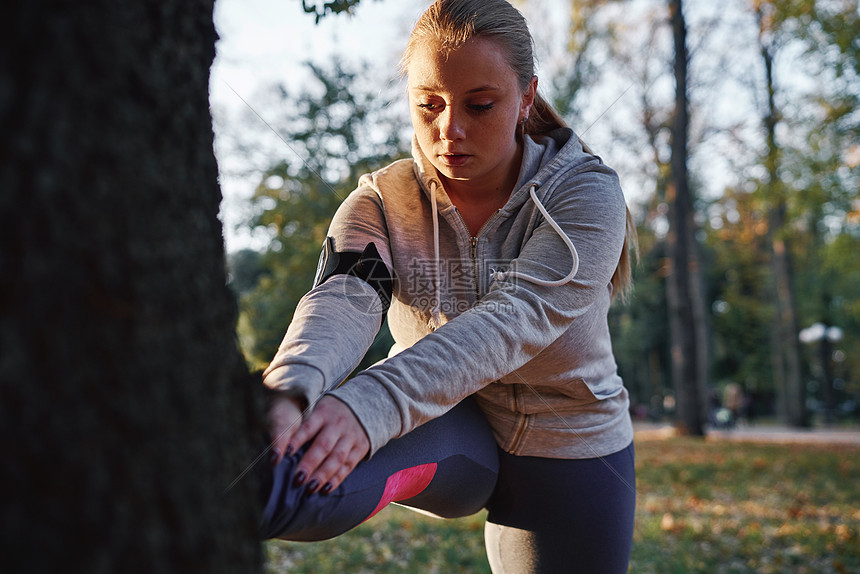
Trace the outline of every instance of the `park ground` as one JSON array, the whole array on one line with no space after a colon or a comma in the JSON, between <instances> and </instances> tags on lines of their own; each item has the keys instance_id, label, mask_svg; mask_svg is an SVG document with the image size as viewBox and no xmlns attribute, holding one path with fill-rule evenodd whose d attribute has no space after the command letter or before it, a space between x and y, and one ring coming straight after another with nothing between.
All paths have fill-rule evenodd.
<instances>
[{"instance_id":1,"label":"park ground","mask_svg":"<svg viewBox=\"0 0 860 574\"><path fill-rule=\"evenodd\" d=\"M630 572L646 574L703 573L843 574L860 572L860 428L854 427L796 431L772 424L709 432L705 439L677 436L668 424L637 424L637 515ZM338 539L313 544L267 541L268 573L455 573L490 573L483 549L483 514L459 520L436 520L392 504L372 520Z\"/></svg>"}]
</instances>

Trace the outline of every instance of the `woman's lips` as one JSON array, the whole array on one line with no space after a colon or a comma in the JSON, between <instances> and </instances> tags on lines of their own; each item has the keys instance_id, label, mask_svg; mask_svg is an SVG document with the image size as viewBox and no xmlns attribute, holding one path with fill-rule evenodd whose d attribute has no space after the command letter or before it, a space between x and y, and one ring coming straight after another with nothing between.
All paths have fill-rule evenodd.
<instances>
[{"instance_id":1,"label":"woman's lips","mask_svg":"<svg viewBox=\"0 0 860 574\"><path fill-rule=\"evenodd\" d=\"M445 153L440 156L445 165L452 167L459 167L465 164L466 162L471 156L467 154L449 153Z\"/></svg>"}]
</instances>

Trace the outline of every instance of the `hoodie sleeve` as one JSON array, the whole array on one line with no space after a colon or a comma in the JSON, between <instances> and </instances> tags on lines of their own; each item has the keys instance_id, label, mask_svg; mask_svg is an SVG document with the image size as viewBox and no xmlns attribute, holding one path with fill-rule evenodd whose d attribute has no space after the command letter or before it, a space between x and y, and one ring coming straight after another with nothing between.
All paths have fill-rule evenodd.
<instances>
[{"instance_id":1,"label":"hoodie sleeve","mask_svg":"<svg viewBox=\"0 0 860 574\"><path fill-rule=\"evenodd\" d=\"M285 336L273 360L263 374L265 385L300 400L306 406L314 404L319 397L345 380L360 362L372 343L382 323L382 311L376 290L361 279L353 276L338 274L312 289L300 300ZM335 214L329 229L336 251L363 251L369 243L374 243L387 267L391 270L391 260L381 203L375 192L366 186L360 186L343 203Z\"/></svg>"},{"instance_id":2,"label":"hoodie sleeve","mask_svg":"<svg viewBox=\"0 0 860 574\"><path fill-rule=\"evenodd\" d=\"M609 297L609 283L619 260L626 232L626 205L615 173L596 158L577 173L566 176L563 182L553 184L541 199L550 214L579 251L579 270L571 282L557 287L538 285L522 279L494 281L488 293L475 307L453 319L400 353L358 375L332 393L350 406L368 433L373 454L390 439L403 435L426 421L441 415L462 399L506 375L516 376L516 370L532 359L564 333L601 297ZM511 267L532 276L553 280L565 277L571 269L572 258L567 246L547 221L541 221L515 258Z\"/></svg>"}]
</instances>

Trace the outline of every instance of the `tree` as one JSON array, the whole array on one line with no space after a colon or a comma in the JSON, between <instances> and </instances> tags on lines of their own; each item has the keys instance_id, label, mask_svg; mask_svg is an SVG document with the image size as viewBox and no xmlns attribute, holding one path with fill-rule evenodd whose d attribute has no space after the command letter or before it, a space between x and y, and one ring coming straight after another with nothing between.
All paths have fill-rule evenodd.
<instances>
[{"instance_id":1,"label":"tree","mask_svg":"<svg viewBox=\"0 0 860 574\"><path fill-rule=\"evenodd\" d=\"M345 12L349 13L359 4L361 0L335 0L328 2L312 2L310 3L306 0L302 0L303 8L306 13L314 14L316 23L326 16L330 13L337 14Z\"/></svg>"},{"instance_id":2,"label":"tree","mask_svg":"<svg viewBox=\"0 0 860 574\"><path fill-rule=\"evenodd\" d=\"M688 189L690 197L688 268L695 331L701 403L706 395L702 387L710 376L718 384L741 382L770 402L776 377L769 336L776 317L776 291L764 287L772 283L770 219L761 217L773 212L775 188L784 201L784 222L777 237L785 242L791 262L796 321L802 327L819 321L842 328L846 336L833 352L833 377L842 389L856 388L850 377L857 362L852 353L856 291L850 284L852 265L843 257L858 235L858 184L860 177L858 58L860 23L857 1L769 0L768 5L774 60L774 162L768 162L766 117L768 113L766 74L758 40L759 30L744 1L710 9L706 3L685 3L684 18L688 33ZM570 29L583 53L576 53L567 76L553 86L573 125L582 125L581 115L595 117L611 102L611 110L587 136L590 144L618 170L628 193L639 187L646 197L638 206L643 261L630 307L613 309L612 330L620 368L634 400L656 390L651 382L669 369L659 363L669 348L646 354L645 349L660 345L667 326L658 317L660 290L668 290L669 252L664 240L675 222L667 208L675 188L669 188L675 115L666 63L673 51L664 2L638 1L571 0L585 18ZM785 334L804 387L797 385L795 405L818 395L806 392L806 384L822 378L817 367L823 359L797 347L795 337ZM601 75L586 75L592 62L600 62ZM728 33L735 39L725 51L719 48ZM598 107L580 111L589 102Z\"/></svg>"},{"instance_id":3,"label":"tree","mask_svg":"<svg viewBox=\"0 0 860 574\"><path fill-rule=\"evenodd\" d=\"M809 370L822 361L815 358L806 361L797 337L801 326L815 322L838 323L833 304L843 298L832 290L839 280L823 266L829 246L836 236L847 231L847 217L859 183L856 162L852 169L848 151L855 147L860 127L856 113L858 101L858 47L855 40L860 29L857 0L841 3L800 0L760 0L753 5L759 29L759 41L767 105L762 115L765 140L763 163L768 176L759 191L769 206L775 310L772 351L781 415L787 423L797 426L809 426L806 381ZM812 88L792 84L792 73L780 73L780 62L792 57L795 65L817 79ZM834 396L826 379L822 387L832 409ZM790 56L801 49L802 56Z\"/></svg>"},{"instance_id":4,"label":"tree","mask_svg":"<svg viewBox=\"0 0 860 574\"><path fill-rule=\"evenodd\" d=\"M624 305L615 304L610 308L609 321L619 371L630 393L631 406L638 412L653 418L661 418L664 413L664 396L670 385L669 334L668 330L665 282L665 241L657 238L651 225L638 225L638 239L641 258L634 270L634 297Z\"/></svg>"},{"instance_id":5,"label":"tree","mask_svg":"<svg viewBox=\"0 0 860 574\"><path fill-rule=\"evenodd\" d=\"M602 17L607 7L616 0L570 0L570 24L567 33L566 57L556 60L557 69L552 72L553 106L566 121L578 131L586 130L584 109L587 104L588 87L595 84L601 72L599 48L605 49L611 46L616 33L613 22Z\"/></svg>"},{"instance_id":6,"label":"tree","mask_svg":"<svg viewBox=\"0 0 860 574\"><path fill-rule=\"evenodd\" d=\"M685 43L682 55L674 57L672 28L667 26L666 3L578 0L571 3L573 16L583 18L571 28L572 39L568 46L593 51L592 55L577 52L574 65L565 80L555 83L559 93L557 100L567 101L573 88L578 102L607 102L593 86L605 75L585 76L596 68L592 62L601 62L601 71L621 68L626 87L611 105L612 138L601 149L618 169L628 187L644 186L654 196L640 203L647 211L642 224L652 229L640 229L641 236L653 235L656 240L642 256L646 264L656 266L637 281L637 292L647 296L634 298L626 318L649 322L621 331L618 325L614 330L621 371L629 370L624 365L641 364L642 358L625 355L647 341L667 343L659 336L668 331L667 322L673 324L674 340L690 346L690 354L651 349L647 353L647 369L639 368L635 370L652 381L644 386L653 397L634 397L651 403L662 385L654 385L664 373L675 373L679 378L671 387L683 379L697 390L678 405L681 417L687 408L696 411L700 426L706 415L705 397L710 363L709 316L702 276L703 267L694 218L693 186L687 171L688 156L697 142L690 139L687 64L689 57ZM678 281L683 281L688 295L689 316L673 323L669 317L680 318L671 305L666 317L656 323L654 313L666 300L653 296L660 292L679 309ZM683 91L684 109L677 113L678 103L674 99L669 83L679 84L674 76L666 74L666 61L673 61L675 71L682 58L684 66ZM680 233L685 246L678 252L679 217L686 219ZM633 376L625 373L625 379L632 390L640 386ZM663 364L664 357L681 358L670 367ZM578 105L559 106L570 114L578 110ZM679 373L690 360L690 377ZM679 120L684 122L683 133L675 138ZM654 332L655 336L643 338L632 333ZM677 192L680 188L683 198L676 204Z\"/></svg>"},{"instance_id":7,"label":"tree","mask_svg":"<svg viewBox=\"0 0 860 574\"><path fill-rule=\"evenodd\" d=\"M0 348L0 423L4 437L2 549L4 570L16 572L262 572L261 548L256 539L256 495L252 470L261 410L235 340L235 304L226 284L221 229L217 217L220 198L208 105L208 71L214 55L213 3L170 0L74 4L36 0L5 4L0 19L0 233Z\"/></svg>"},{"instance_id":8,"label":"tree","mask_svg":"<svg viewBox=\"0 0 860 574\"><path fill-rule=\"evenodd\" d=\"M263 366L270 361L283 337L299 299L311 288L321 248L331 219L339 205L355 187L360 176L405 155L407 148L403 127L408 124L379 92L361 84L360 79L374 76L366 64L351 70L339 62L327 67L307 63L313 79L299 93L291 94L282 87L274 87L277 103L270 107L289 110L287 116L273 119L271 124L289 148L289 157L277 160L259 176L260 182L253 197L254 213L249 226L270 232L270 241L260 260L262 270L260 282L242 296L239 332L247 358L254 366ZM388 353L376 347L373 355L377 360ZM381 340L378 347L386 347L385 341Z\"/></svg>"},{"instance_id":9,"label":"tree","mask_svg":"<svg viewBox=\"0 0 860 574\"><path fill-rule=\"evenodd\" d=\"M718 385L732 382L741 384L747 393L755 399L757 413L764 414L769 411L773 388L772 364L768 353L773 312L769 278L768 206L760 195L745 189L730 188L708 208L710 225L706 228L708 246L713 254L713 264L709 270L716 299L713 304L713 337L715 342L714 379Z\"/></svg>"},{"instance_id":10,"label":"tree","mask_svg":"<svg viewBox=\"0 0 860 574\"><path fill-rule=\"evenodd\" d=\"M795 426L809 426L801 373L798 320L793 281L793 268L790 239L787 229L787 199L785 189L780 180L780 151L777 145L776 132L779 115L776 107L774 74L773 69L772 14L765 14L763 4L756 6L756 13L759 24L760 51L764 65L767 94L767 110L763 120L766 136L766 154L764 162L768 175L768 180L764 191L770 206L769 227L772 252L771 265L776 306L772 335L772 357L780 410L785 421Z\"/></svg>"},{"instance_id":11,"label":"tree","mask_svg":"<svg viewBox=\"0 0 860 574\"><path fill-rule=\"evenodd\" d=\"M694 241L693 207L687 170L688 147L688 108L687 87L688 57L686 41L686 23L684 17L682 0L670 0L669 5L675 51L674 67L675 83L675 104L671 136L671 156L670 179L667 189L667 198L670 203L670 228L667 240L671 268L669 273L667 287L672 341L671 356L673 369L672 373L678 409L677 424L682 433L699 436L704 434L702 385L697 340L702 334L696 329L695 294L695 276L691 271L696 258L691 252Z\"/></svg>"}]
</instances>

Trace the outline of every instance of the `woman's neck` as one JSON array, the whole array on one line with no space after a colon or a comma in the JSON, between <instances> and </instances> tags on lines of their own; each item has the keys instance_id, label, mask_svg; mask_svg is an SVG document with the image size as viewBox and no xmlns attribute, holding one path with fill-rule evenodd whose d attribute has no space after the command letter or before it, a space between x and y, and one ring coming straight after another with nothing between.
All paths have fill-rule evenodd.
<instances>
[{"instance_id":1,"label":"woman's neck","mask_svg":"<svg viewBox=\"0 0 860 574\"><path fill-rule=\"evenodd\" d=\"M523 154L522 145L519 146L514 158L509 164L507 171L494 181L480 180L454 180L442 177L442 181L447 194L453 204L460 212L473 236L493 213L505 205L511 194L519 176Z\"/></svg>"},{"instance_id":2,"label":"woman's neck","mask_svg":"<svg viewBox=\"0 0 860 574\"><path fill-rule=\"evenodd\" d=\"M502 208L510 197L515 181L508 185L488 188L468 185L469 182L443 179L443 184L450 200L460 213L471 235L476 236L483 225L493 213Z\"/></svg>"}]
</instances>

